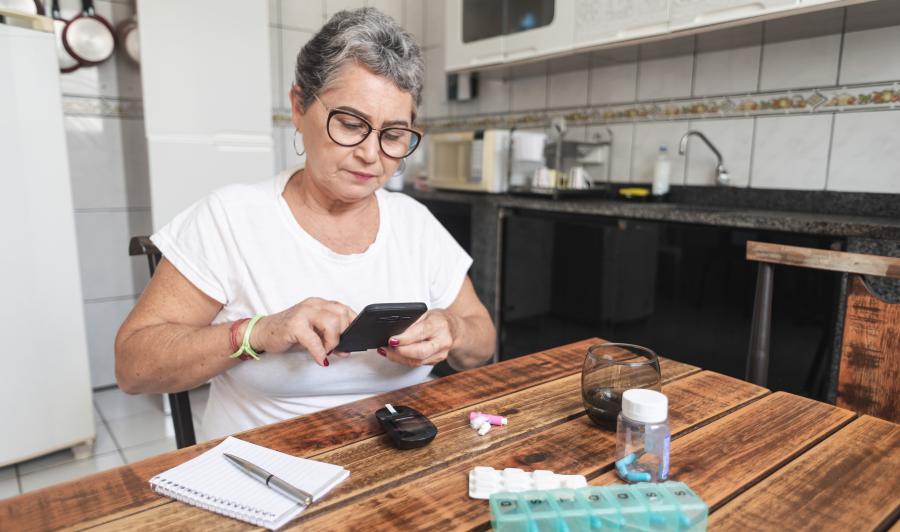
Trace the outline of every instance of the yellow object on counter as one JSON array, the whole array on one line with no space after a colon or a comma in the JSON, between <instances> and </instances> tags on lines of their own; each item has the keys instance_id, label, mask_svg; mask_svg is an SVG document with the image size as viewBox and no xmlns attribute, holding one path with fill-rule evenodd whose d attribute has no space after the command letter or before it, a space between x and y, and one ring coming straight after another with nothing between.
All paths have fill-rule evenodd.
<instances>
[{"instance_id":1,"label":"yellow object on counter","mask_svg":"<svg viewBox=\"0 0 900 532\"><path fill-rule=\"evenodd\" d=\"M631 187L619 189L618 194L627 198L644 198L650 196L650 190L645 187Z\"/></svg>"}]
</instances>

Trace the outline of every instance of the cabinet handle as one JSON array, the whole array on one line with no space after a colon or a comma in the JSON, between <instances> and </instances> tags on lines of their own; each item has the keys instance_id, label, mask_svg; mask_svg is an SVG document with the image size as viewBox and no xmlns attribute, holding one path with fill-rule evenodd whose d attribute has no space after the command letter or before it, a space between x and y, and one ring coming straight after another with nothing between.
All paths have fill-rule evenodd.
<instances>
[{"instance_id":1,"label":"cabinet handle","mask_svg":"<svg viewBox=\"0 0 900 532\"><path fill-rule=\"evenodd\" d=\"M616 35L616 39L624 39L642 37L644 36L665 33L669 31L669 26L668 21L664 22L631 28L626 29L619 31Z\"/></svg>"},{"instance_id":2,"label":"cabinet handle","mask_svg":"<svg viewBox=\"0 0 900 532\"><path fill-rule=\"evenodd\" d=\"M518 57L523 57L533 55L537 53L537 47L527 47L519 49L505 52L504 57L509 60L510 59L514 59Z\"/></svg>"},{"instance_id":3,"label":"cabinet handle","mask_svg":"<svg viewBox=\"0 0 900 532\"><path fill-rule=\"evenodd\" d=\"M762 3L758 2L754 2L746 5L737 6L700 14L694 18L694 23L699 24L708 24L742 18L752 16L766 9Z\"/></svg>"}]
</instances>

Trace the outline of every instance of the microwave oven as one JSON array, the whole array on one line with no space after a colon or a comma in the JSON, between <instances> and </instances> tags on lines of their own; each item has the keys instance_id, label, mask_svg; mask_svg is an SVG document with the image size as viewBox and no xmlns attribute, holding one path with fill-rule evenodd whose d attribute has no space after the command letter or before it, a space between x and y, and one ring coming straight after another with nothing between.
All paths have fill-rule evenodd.
<instances>
[{"instance_id":1,"label":"microwave oven","mask_svg":"<svg viewBox=\"0 0 900 532\"><path fill-rule=\"evenodd\" d=\"M440 133L429 135L427 181L432 188L495 193L502 193L507 191L509 152L508 148L510 131L501 129L488 129L464 132Z\"/></svg>"}]
</instances>

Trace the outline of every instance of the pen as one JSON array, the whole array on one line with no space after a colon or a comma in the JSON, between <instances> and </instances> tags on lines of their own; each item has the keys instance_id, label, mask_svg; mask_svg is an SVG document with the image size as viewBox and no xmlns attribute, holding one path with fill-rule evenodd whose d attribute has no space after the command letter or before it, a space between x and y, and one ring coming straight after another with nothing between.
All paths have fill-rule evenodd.
<instances>
[{"instance_id":1,"label":"pen","mask_svg":"<svg viewBox=\"0 0 900 532\"><path fill-rule=\"evenodd\" d=\"M224 457L243 471L250 476L283 495L305 506L309 506L313 501L312 495L294 486L282 479L270 473L264 469L246 460L228 453L223 453Z\"/></svg>"}]
</instances>

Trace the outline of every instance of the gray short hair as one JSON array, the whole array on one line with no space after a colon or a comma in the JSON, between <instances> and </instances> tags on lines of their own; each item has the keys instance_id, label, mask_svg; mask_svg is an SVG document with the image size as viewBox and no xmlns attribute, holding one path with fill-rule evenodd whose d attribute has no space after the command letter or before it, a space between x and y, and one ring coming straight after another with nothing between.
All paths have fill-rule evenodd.
<instances>
[{"instance_id":1,"label":"gray short hair","mask_svg":"<svg viewBox=\"0 0 900 532\"><path fill-rule=\"evenodd\" d=\"M295 82L299 89L299 95L303 109L311 105L316 95L333 81L340 67L351 61L355 61L377 74L388 78L400 89L411 94L416 104L420 103L424 77L424 64L421 51L414 38L390 17L375 8L369 7L348 11L341 11L335 14L301 50L298 55L295 68Z\"/></svg>"}]
</instances>

